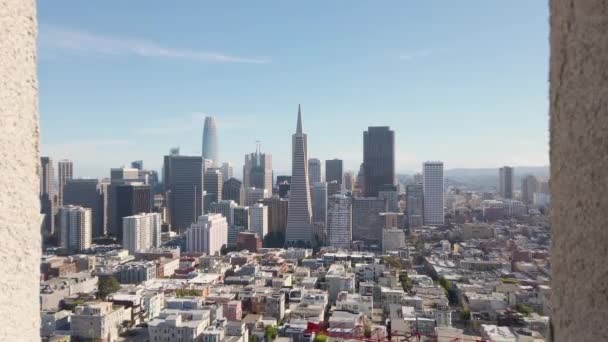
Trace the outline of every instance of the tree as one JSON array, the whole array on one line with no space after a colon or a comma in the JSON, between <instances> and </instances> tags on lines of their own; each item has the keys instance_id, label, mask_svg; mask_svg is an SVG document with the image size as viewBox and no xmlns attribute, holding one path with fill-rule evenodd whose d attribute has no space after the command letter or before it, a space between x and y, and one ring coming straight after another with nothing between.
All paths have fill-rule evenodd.
<instances>
[{"instance_id":1,"label":"tree","mask_svg":"<svg viewBox=\"0 0 608 342\"><path fill-rule=\"evenodd\" d=\"M192 297L201 296L202 294L202 290L192 289L181 288L176 290L176 297Z\"/></svg>"},{"instance_id":2,"label":"tree","mask_svg":"<svg viewBox=\"0 0 608 342\"><path fill-rule=\"evenodd\" d=\"M403 268L403 266L400 259L396 257L392 256L387 256L383 258L384 262L384 263L388 265L392 268L401 269Z\"/></svg>"},{"instance_id":3,"label":"tree","mask_svg":"<svg viewBox=\"0 0 608 342\"><path fill-rule=\"evenodd\" d=\"M404 291L407 292L411 291L412 287L412 282L410 278L408 276L407 272L401 272L399 276L399 280L401 284Z\"/></svg>"},{"instance_id":4,"label":"tree","mask_svg":"<svg viewBox=\"0 0 608 342\"><path fill-rule=\"evenodd\" d=\"M100 300L101 299L105 300L108 295L112 293L116 292L120 289L120 285L119 283L114 277L110 276L111 277L102 277L99 279L97 296Z\"/></svg>"},{"instance_id":5,"label":"tree","mask_svg":"<svg viewBox=\"0 0 608 342\"><path fill-rule=\"evenodd\" d=\"M314 342L326 342L327 340L327 336L323 335L316 335L313 341Z\"/></svg>"},{"instance_id":6,"label":"tree","mask_svg":"<svg viewBox=\"0 0 608 342\"><path fill-rule=\"evenodd\" d=\"M465 321L469 321L471 318L471 314L469 309L464 309L461 313L461 319Z\"/></svg>"},{"instance_id":7,"label":"tree","mask_svg":"<svg viewBox=\"0 0 608 342\"><path fill-rule=\"evenodd\" d=\"M265 327L265 336L267 341L270 342L274 341L276 338L278 334L277 328L269 325Z\"/></svg>"},{"instance_id":8,"label":"tree","mask_svg":"<svg viewBox=\"0 0 608 342\"><path fill-rule=\"evenodd\" d=\"M249 338L249 342L259 342L259 337L256 335L250 335Z\"/></svg>"},{"instance_id":9,"label":"tree","mask_svg":"<svg viewBox=\"0 0 608 342\"><path fill-rule=\"evenodd\" d=\"M515 308L516 310L517 311L527 316L529 316L534 310L529 306L525 304L516 304Z\"/></svg>"}]
</instances>

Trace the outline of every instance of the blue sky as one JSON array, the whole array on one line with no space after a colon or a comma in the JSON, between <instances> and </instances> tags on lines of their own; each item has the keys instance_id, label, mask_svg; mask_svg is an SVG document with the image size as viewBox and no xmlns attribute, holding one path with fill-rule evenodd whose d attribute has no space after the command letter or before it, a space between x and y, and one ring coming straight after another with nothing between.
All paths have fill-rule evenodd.
<instances>
[{"instance_id":1,"label":"blue sky","mask_svg":"<svg viewBox=\"0 0 608 342\"><path fill-rule=\"evenodd\" d=\"M163 155L173 146L179 146L183 154L200 154L203 119L208 113L217 117L220 160L232 162L240 171L244 155L255 150L255 140L262 140L262 150L273 155L274 167L278 172L289 172L291 135L295 131L298 102L302 104L304 128L309 137L309 157L345 159L346 168L356 170L362 159L362 133L369 125L389 125L396 131L396 171L417 171L424 160L443 160L447 168L548 164L548 10L546 1L434 1L232 1L39 1L39 68L42 153L56 159L73 158L76 176L108 177L110 168L128 164L131 160L143 159L146 167L160 170Z\"/></svg>"}]
</instances>

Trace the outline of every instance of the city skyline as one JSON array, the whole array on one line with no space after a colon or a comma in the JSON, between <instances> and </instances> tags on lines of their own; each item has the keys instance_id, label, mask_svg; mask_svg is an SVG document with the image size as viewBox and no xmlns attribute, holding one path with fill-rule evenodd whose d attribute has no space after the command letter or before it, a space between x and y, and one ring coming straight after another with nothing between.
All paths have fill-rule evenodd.
<instances>
[{"instance_id":1,"label":"city skyline","mask_svg":"<svg viewBox=\"0 0 608 342\"><path fill-rule=\"evenodd\" d=\"M184 18L160 29L157 24L169 9L130 2L118 14L113 3L98 3L93 12L86 4L68 1L67 11L45 3L40 4L39 64L42 155L75 160L75 176L105 177L107 168L128 164L131 160L144 160L148 169L161 170L162 157L172 146L180 146L183 155L200 155L200 138L205 115L216 116L220 160L238 166L255 141L260 140L263 149L274 156L273 164L277 173L289 173L289 117L295 103L306 105L311 159L344 159L344 170L357 170L362 158L361 133L370 126L390 126L395 132L396 173L415 171L426 160L443 160L447 168L548 165L546 77L547 44L545 23L546 4L523 2L493 5L478 1L472 10L433 1L414 4L395 2L390 6L327 4L304 6L276 3L267 17L254 15L270 9L247 5L236 9L220 4L213 6L191 2L180 8L171 8L172 16ZM80 121L88 122L77 131L67 129ZM314 22L314 27L303 28L300 22ZM340 139L333 139L339 126ZM461 151L474 151L463 157ZM296 20L287 20L296 12Z\"/></svg>"}]
</instances>

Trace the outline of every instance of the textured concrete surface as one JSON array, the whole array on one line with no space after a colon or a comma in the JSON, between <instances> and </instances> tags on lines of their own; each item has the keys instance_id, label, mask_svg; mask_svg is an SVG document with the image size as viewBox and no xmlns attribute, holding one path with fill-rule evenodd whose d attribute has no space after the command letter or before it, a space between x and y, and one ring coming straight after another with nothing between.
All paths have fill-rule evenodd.
<instances>
[{"instance_id":1,"label":"textured concrete surface","mask_svg":"<svg viewBox=\"0 0 608 342\"><path fill-rule=\"evenodd\" d=\"M38 170L39 156L38 106L36 66L36 42L37 28L35 0L0 0L0 276L0 341L39 341L39 298L40 219L38 194L39 188Z\"/></svg>"},{"instance_id":2,"label":"textured concrete surface","mask_svg":"<svg viewBox=\"0 0 608 342\"><path fill-rule=\"evenodd\" d=\"M554 341L608 341L608 3L604 0L551 0L550 5L551 14L550 107L550 146L553 242L552 251L552 302L553 310L552 321Z\"/></svg>"}]
</instances>

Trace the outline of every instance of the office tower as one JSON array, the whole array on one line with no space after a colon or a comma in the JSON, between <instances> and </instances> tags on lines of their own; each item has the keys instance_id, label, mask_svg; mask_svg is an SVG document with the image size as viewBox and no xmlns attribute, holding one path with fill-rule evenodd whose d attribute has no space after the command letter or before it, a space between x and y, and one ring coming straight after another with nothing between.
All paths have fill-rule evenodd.
<instances>
[{"instance_id":1,"label":"office tower","mask_svg":"<svg viewBox=\"0 0 608 342\"><path fill-rule=\"evenodd\" d=\"M429 161L424 163L423 164L423 192L424 224L427 225L444 225L444 167L443 162L437 161Z\"/></svg>"},{"instance_id":2,"label":"office tower","mask_svg":"<svg viewBox=\"0 0 608 342\"><path fill-rule=\"evenodd\" d=\"M224 182L222 189L222 199L229 200L233 200L236 204L241 205L244 203L244 189L241 181L235 178L230 178Z\"/></svg>"},{"instance_id":3,"label":"office tower","mask_svg":"<svg viewBox=\"0 0 608 342\"><path fill-rule=\"evenodd\" d=\"M352 199L352 239L363 241L368 244L381 244L381 234L384 226L384 222L380 214L386 212L387 206L385 199L374 197L360 197Z\"/></svg>"},{"instance_id":4,"label":"office tower","mask_svg":"<svg viewBox=\"0 0 608 342\"><path fill-rule=\"evenodd\" d=\"M349 248L352 240L352 216L351 199L343 194L335 194L337 195L330 196L328 200L327 221L327 244L330 246L334 246L340 248Z\"/></svg>"},{"instance_id":5,"label":"office tower","mask_svg":"<svg viewBox=\"0 0 608 342\"><path fill-rule=\"evenodd\" d=\"M356 177L355 186L353 192L353 196L355 197L362 196L364 195L365 181L365 172L364 163L360 163L360 167Z\"/></svg>"},{"instance_id":6,"label":"office tower","mask_svg":"<svg viewBox=\"0 0 608 342\"><path fill-rule=\"evenodd\" d=\"M312 211L313 233L316 237L317 241L321 242L325 241L327 222L327 209L328 187L327 183L323 182L317 182L312 185L311 199L312 201Z\"/></svg>"},{"instance_id":7,"label":"office tower","mask_svg":"<svg viewBox=\"0 0 608 342\"><path fill-rule=\"evenodd\" d=\"M345 191L350 192L351 192L354 190L355 180L353 173L349 171L349 172L344 173L344 187Z\"/></svg>"},{"instance_id":8,"label":"office tower","mask_svg":"<svg viewBox=\"0 0 608 342\"><path fill-rule=\"evenodd\" d=\"M150 186L139 182L133 182L135 183L121 184L115 184L111 185L112 191L112 196L109 200L114 203L111 207L115 208L111 218L108 234L115 236L122 242L123 225L122 227L124 217L130 216L141 213L148 213L152 212L152 196Z\"/></svg>"},{"instance_id":9,"label":"office tower","mask_svg":"<svg viewBox=\"0 0 608 342\"><path fill-rule=\"evenodd\" d=\"M212 203L209 209L210 213L218 213L225 217L227 221L229 227L234 224L234 209L238 205L232 200L222 200L216 203Z\"/></svg>"},{"instance_id":10,"label":"office tower","mask_svg":"<svg viewBox=\"0 0 608 342\"><path fill-rule=\"evenodd\" d=\"M220 251L223 246L227 245L228 233L228 227L226 219L220 214L208 214L204 215L201 215L196 222L191 224L190 228L186 232L186 243L188 252L204 253L208 255L220 255Z\"/></svg>"},{"instance_id":11,"label":"office tower","mask_svg":"<svg viewBox=\"0 0 608 342\"><path fill-rule=\"evenodd\" d=\"M364 162L364 192L366 197L377 197L379 188L384 185L394 185L395 175L395 147L394 132L388 127L370 127L363 133L364 143L364 148L363 152Z\"/></svg>"},{"instance_id":12,"label":"office tower","mask_svg":"<svg viewBox=\"0 0 608 342\"><path fill-rule=\"evenodd\" d=\"M321 162L320 160L315 158L308 159L309 184L312 185L316 183L321 182Z\"/></svg>"},{"instance_id":13,"label":"office tower","mask_svg":"<svg viewBox=\"0 0 608 342\"><path fill-rule=\"evenodd\" d=\"M82 252L89 248L90 248L92 238L91 225L91 209L78 206L67 205L59 208L58 213L58 218L60 230L60 246L67 249L71 252Z\"/></svg>"},{"instance_id":14,"label":"office tower","mask_svg":"<svg viewBox=\"0 0 608 342\"><path fill-rule=\"evenodd\" d=\"M499 194L502 198L507 199L513 199L513 181L514 175L513 168L508 166L504 166L499 169Z\"/></svg>"},{"instance_id":15,"label":"office tower","mask_svg":"<svg viewBox=\"0 0 608 342\"><path fill-rule=\"evenodd\" d=\"M249 209L250 221L249 231L256 234L263 240L268 233L268 207L267 207L260 203L252 205Z\"/></svg>"},{"instance_id":16,"label":"office tower","mask_svg":"<svg viewBox=\"0 0 608 342\"><path fill-rule=\"evenodd\" d=\"M327 185L327 194L328 196L332 196L341 192L341 186L336 180L332 180L331 182L326 183Z\"/></svg>"},{"instance_id":17,"label":"office tower","mask_svg":"<svg viewBox=\"0 0 608 342\"><path fill-rule=\"evenodd\" d=\"M399 194L395 185L384 185L379 188L378 197L384 199L387 204L387 211L396 213L400 211L399 204Z\"/></svg>"},{"instance_id":18,"label":"office tower","mask_svg":"<svg viewBox=\"0 0 608 342\"><path fill-rule=\"evenodd\" d=\"M219 166L218 152L217 133L215 118L210 116L206 116L204 121L204 125L202 147L202 155L203 159L211 160L212 166Z\"/></svg>"},{"instance_id":19,"label":"office tower","mask_svg":"<svg viewBox=\"0 0 608 342\"><path fill-rule=\"evenodd\" d=\"M123 168L111 168L111 183L115 184L118 183L123 183L133 181L139 181L139 170L135 168L127 168L121 167Z\"/></svg>"},{"instance_id":20,"label":"office tower","mask_svg":"<svg viewBox=\"0 0 608 342\"><path fill-rule=\"evenodd\" d=\"M206 193L204 200L204 212L208 214L209 207L211 203L219 202L222 198L222 188L223 184L222 175L219 169L214 168L210 168L205 171L204 180L204 189Z\"/></svg>"},{"instance_id":21,"label":"office tower","mask_svg":"<svg viewBox=\"0 0 608 342\"><path fill-rule=\"evenodd\" d=\"M123 217L123 248L129 251L129 254L133 255L137 252L147 250L153 247L161 247L161 215L158 213L143 213L141 214Z\"/></svg>"},{"instance_id":22,"label":"office tower","mask_svg":"<svg viewBox=\"0 0 608 342\"><path fill-rule=\"evenodd\" d=\"M191 223L195 222L202 212L203 202L203 178L204 170L202 157L192 156L169 155L164 157L163 181L168 207L169 221L173 229L183 231L189 227Z\"/></svg>"},{"instance_id":23,"label":"office tower","mask_svg":"<svg viewBox=\"0 0 608 342\"><path fill-rule=\"evenodd\" d=\"M330 160L325 160L325 181L328 183L335 181L342 186L343 182L343 161L339 159L334 159Z\"/></svg>"},{"instance_id":24,"label":"office tower","mask_svg":"<svg viewBox=\"0 0 608 342\"><path fill-rule=\"evenodd\" d=\"M58 162L58 206L62 206L64 202L63 203L64 188L65 184L71 179L73 178L73 163L69 160L65 159Z\"/></svg>"},{"instance_id":25,"label":"office tower","mask_svg":"<svg viewBox=\"0 0 608 342\"><path fill-rule=\"evenodd\" d=\"M220 170L222 174L222 179L225 181L233 177L233 168L231 164L227 162L226 162L221 165Z\"/></svg>"},{"instance_id":26,"label":"office tower","mask_svg":"<svg viewBox=\"0 0 608 342\"><path fill-rule=\"evenodd\" d=\"M550 193L550 182L548 181L541 181L539 187L539 192L544 194L549 195Z\"/></svg>"},{"instance_id":27,"label":"office tower","mask_svg":"<svg viewBox=\"0 0 608 342\"><path fill-rule=\"evenodd\" d=\"M405 234L404 230L396 228L385 228L382 232L382 249L385 253L389 251L396 251L406 246L405 241Z\"/></svg>"},{"instance_id":28,"label":"office tower","mask_svg":"<svg viewBox=\"0 0 608 342\"><path fill-rule=\"evenodd\" d=\"M269 233L273 234L280 233L284 236L287 224L288 208L288 200L281 198L277 195L273 195L272 197L263 199L261 202L264 205L268 207L268 227Z\"/></svg>"},{"instance_id":29,"label":"office tower","mask_svg":"<svg viewBox=\"0 0 608 342\"><path fill-rule=\"evenodd\" d=\"M232 246L236 245L237 236L239 232L249 230L250 222L250 216L249 207L245 206L238 206L233 209L233 225L228 227L228 245Z\"/></svg>"},{"instance_id":30,"label":"office tower","mask_svg":"<svg viewBox=\"0 0 608 342\"><path fill-rule=\"evenodd\" d=\"M414 184L418 184L418 183L422 184L423 182L423 175L421 173L417 173L413 175L413 178Z\"/></svg>"},{"instance_id":31,"label":"office tower","mask_svg":"<svg viewBox=\"0 0 608 342\"><path fill-rule=\"evenodd\" d=\"M270 197L270 193L267 189L250 187L245 189L245 205L248 206L253 206L253 205L258 203L259 201L264 199Z\"/></svg>"},{"instance_id":32,"label":"office tower","mask_svg":"<svg viewBox=\"0 0 608 342\"><path fill-rule=\"evenodd\" d=\"M526 204L533 204L534 193L539 191L540 185L539 181L537 179L534 175L528 175L523 178L522 182L521 191L521 197L522 201Z\"/></svg>"},{"instance_id":33,"label":"office tower","mask_svg":"<svg viewBox=\"0 0 608 342\"><path fill-rule=\"evenodd\" d=\"M259 143L256 148L256 152L245 155L245 162L243 168L243 185L245 189L252 187L269 190L267 191L272 194L272 156L269 154L261 153Z\"/></svg>"},{"instance_id":34,"label":"office tower","mask_svg":"<svg viewBox=\"0 0 608 342\"><path fill-rule=\"evenodd\" d=\"M103 196L99 182L97 179L70 179L64 186L63 193L64 191L64 205L76 205L91 209L92 233L92 237L99 237L106 234L103 224L104 223Z\"/></svg>"},{"instance_id":35,"label":"office tower","mask_svg":"<svg viewBox=\"0 0 608 342\"><path fill-rule=\"evenodd\" d=\"M277 183L278 193L281 198L285 198L288 197L290 189L291 177L292 176L277 176Z\"/></svg>"},{"instance_id":36,"label":"office tower","mask_svg":"<svg viewBox=\"0 0 608 342\"><path fill-rule=\"evenodd\" d=\"M131 168L139 170L139 171L144 170L143 164L143 160L136 160L131 162Z\"/></svg>"},{"instance_id":37,"label":"office tower","mask_svg":"<svg viewBox=\"0 0 608 342\"><path fill-rule=\"evenodd\" d=\"M421 182L417 184L411 184L406 186L406 208L408 223L409 228L421 227L424 223L424 205L423 186Z\"/></svg>"},{"instance_id":38,"label":"office tower","mask_svg":"<svg viewBox=\"0 0 608 342\"><path fill-rule=\"evenodd\" d=\"M55 186L53 160L49 157L41 157L40 160L41 161L39 174L40 176L40 193L39 193L41 208L40 212L45 215L42 225L45 235L53 235L55 232L54 219L57 207L56 205L57 198Z\"/></svg>"},{"instance_id":39,"label":"office tower","mask_svg":"<svg viewBox=\"0 0 608 342\"><path fill-rule=\"evenodd\" d=\"M302 122L300 106L299 106L296 132L292 137L292 180L290 185L290 189L288 213L288 222L286 230L286 245L293 245L299 242L310 244L312 243L312 211L310 193L310 187L308 181L308 166L307 135L302 132Z\"/></svg>"}]
</instances>

